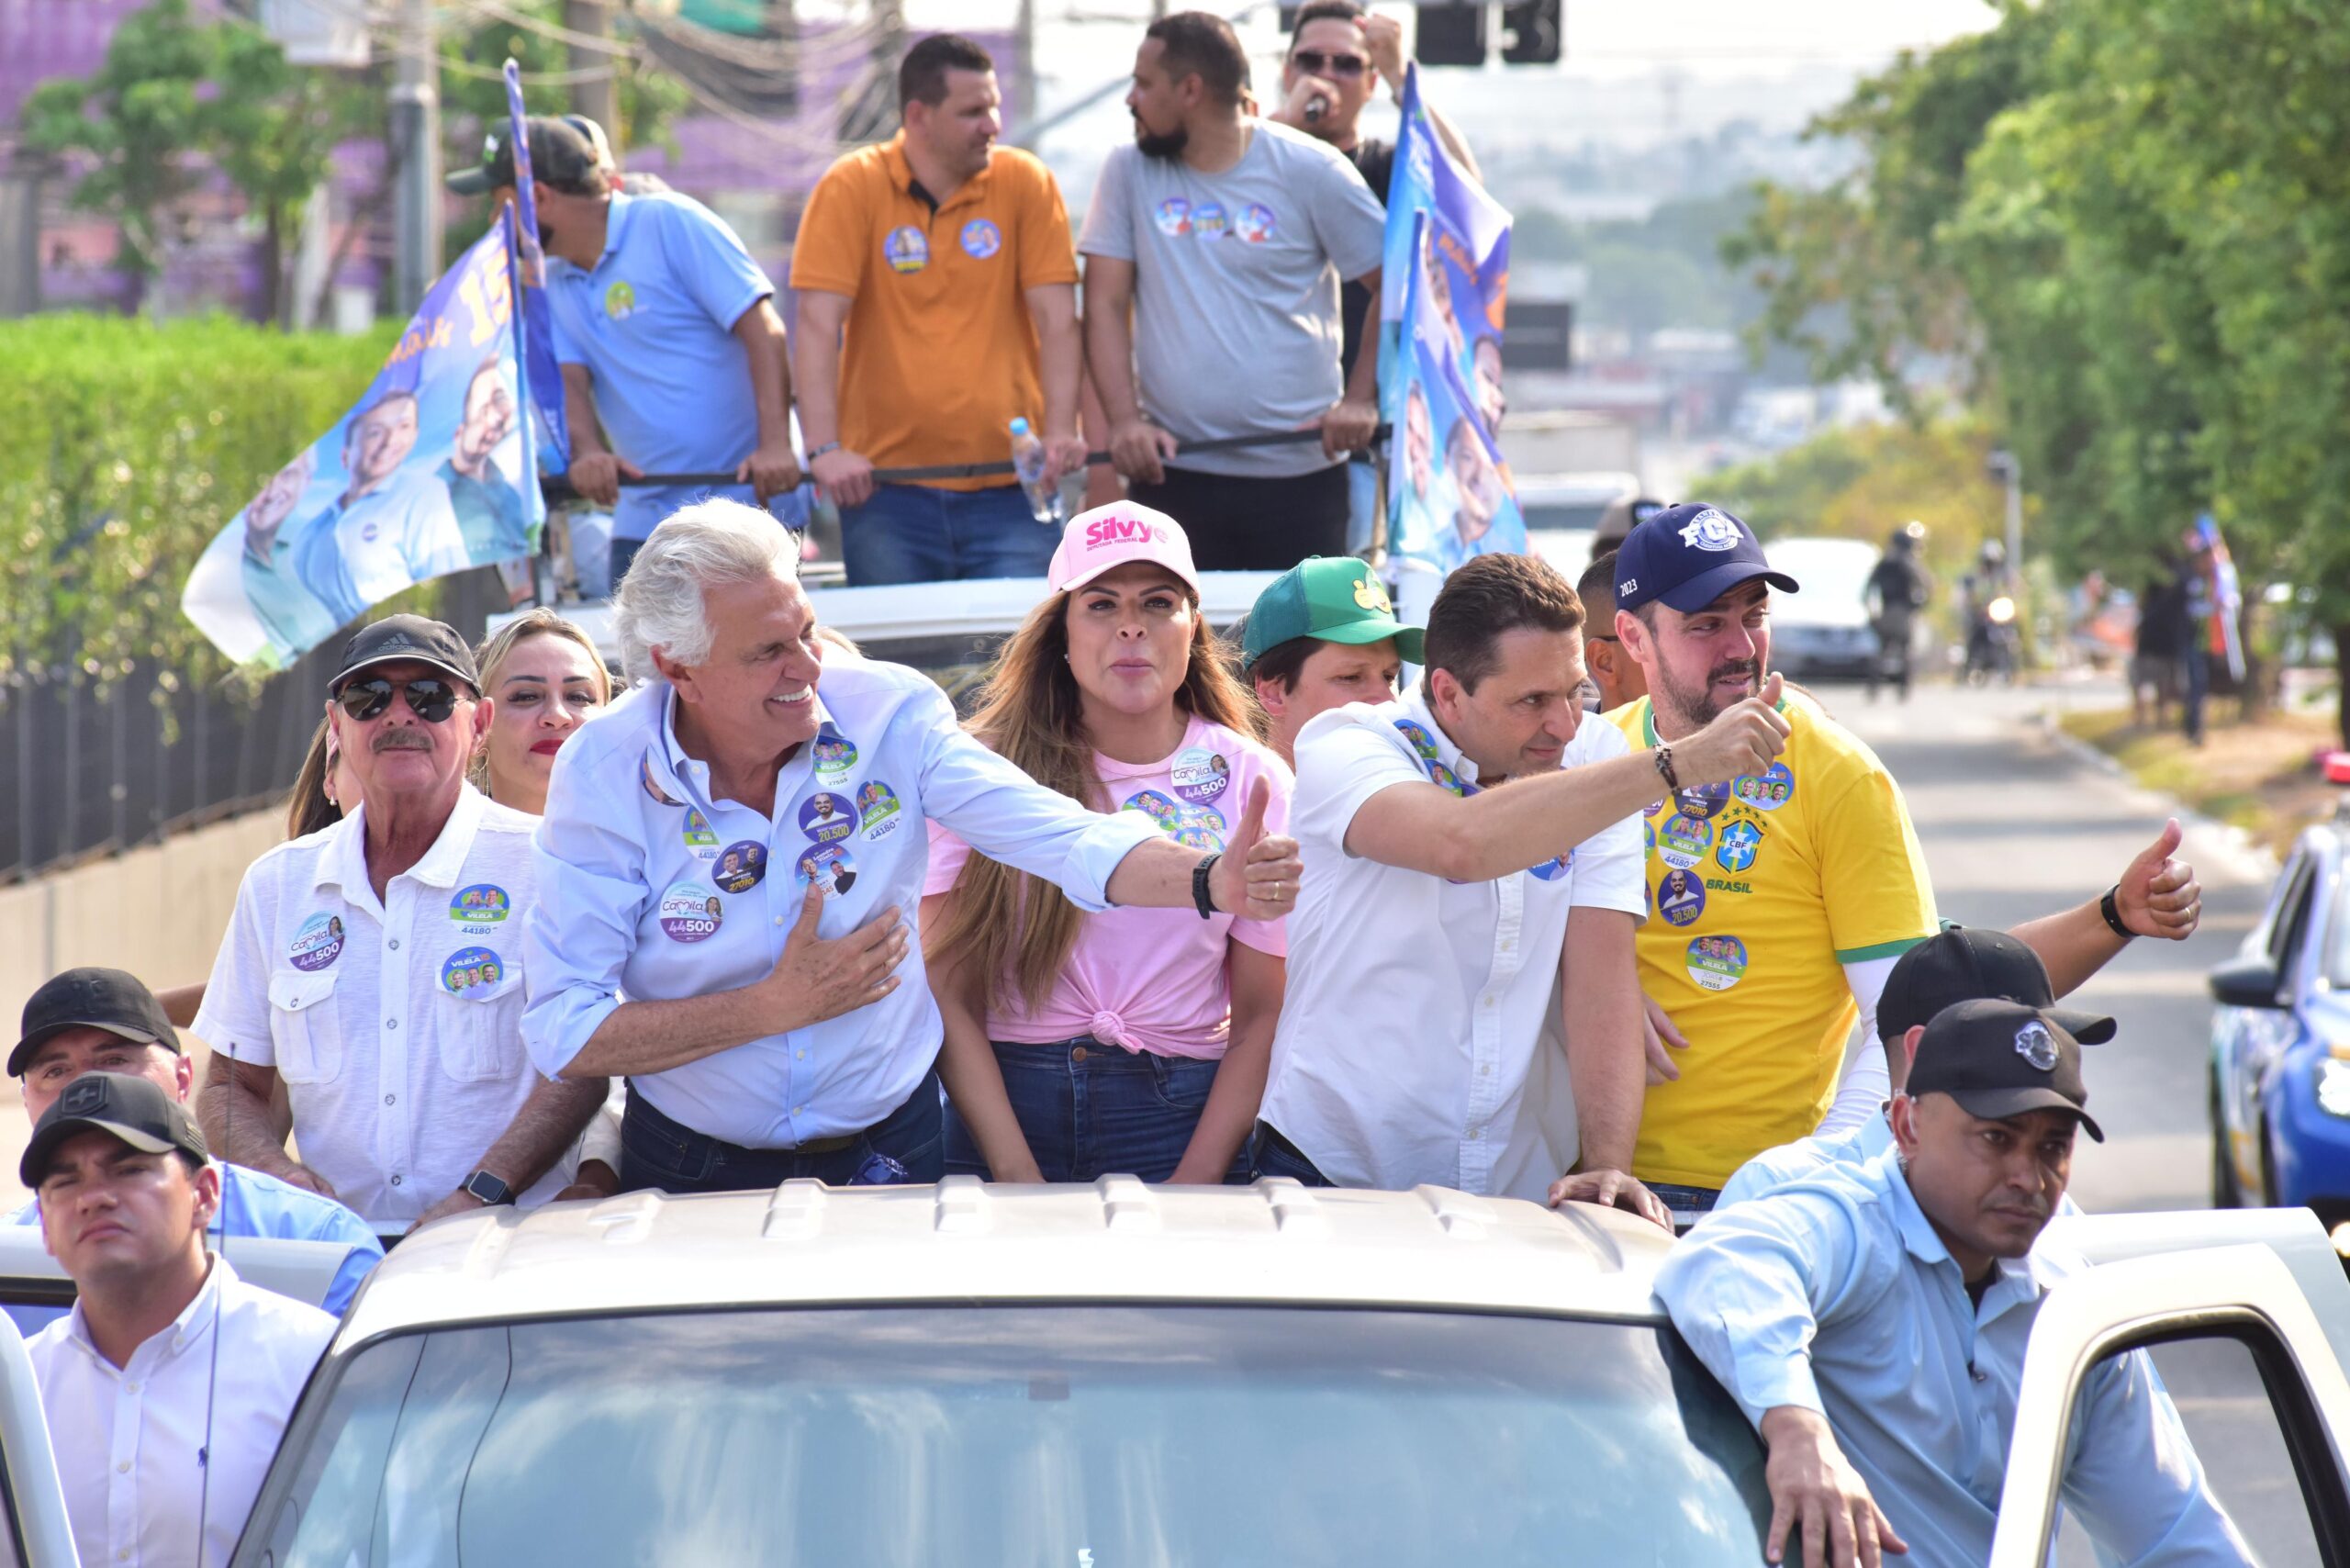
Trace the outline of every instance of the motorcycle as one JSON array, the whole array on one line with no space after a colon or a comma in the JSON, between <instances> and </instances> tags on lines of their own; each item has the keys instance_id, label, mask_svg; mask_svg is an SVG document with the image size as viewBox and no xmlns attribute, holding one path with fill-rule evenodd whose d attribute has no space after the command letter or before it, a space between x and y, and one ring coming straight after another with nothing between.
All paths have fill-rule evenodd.
<instances>
[{"instance_id":1,"label":"motorcycle","mask_svg":"<svg viewBox=\"0 0 2350 1568\"><path fill-rule=\"evenodd\" d=\"M2015 601L2009 595L2000 594L1985 604L1973 619L1969 628L1964 658L1964 678L1971 686L1987 684L1993 678L2012 685L2020 661L2020 643Z\"/></svg>"}]
</instances>

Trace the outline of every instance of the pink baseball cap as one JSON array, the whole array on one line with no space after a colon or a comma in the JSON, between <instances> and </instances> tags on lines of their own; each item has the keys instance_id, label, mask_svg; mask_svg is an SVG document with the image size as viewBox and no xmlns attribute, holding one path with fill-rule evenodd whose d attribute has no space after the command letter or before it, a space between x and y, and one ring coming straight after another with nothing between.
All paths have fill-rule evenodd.
<instances>
[{"instance_id":1,"label":"pink baseball cap","mask_svg":"<svg viewBox=\"0 0 2350 1568\"><path fill-rule=\"evenodd\" d=\"M1125 499L1082 512L1069 521L1050 564L1047 579L1056 592L1069 592L1117 566L1135 561L1151 562L1171 570L1197 597L1200 585L1188 539L1180 524L1165 513Z\"/></svg>"}]
</instances>

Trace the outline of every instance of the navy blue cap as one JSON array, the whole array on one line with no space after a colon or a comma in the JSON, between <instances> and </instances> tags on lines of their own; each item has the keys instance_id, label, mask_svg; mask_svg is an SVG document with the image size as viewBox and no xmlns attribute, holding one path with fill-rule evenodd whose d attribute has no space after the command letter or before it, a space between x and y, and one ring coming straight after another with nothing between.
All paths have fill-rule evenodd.
<instances>
[{"instance_id":1,"label":"navy blue cap","mask_svg":"<svg viewBox=\"0 0 2350 1568\"><path fill-rule=\"evenodd\" d=\"M1740 584L1759 577L1784 592L1796 592L1799 585L1788 575L1772 570L1753 531L1726 510L1694 501L1661 510L1634 525L1618 550L1615 567L1617 608L1631 611L1658 600L1683 613L1695 613Z\"/></svg>"}]
</instances>

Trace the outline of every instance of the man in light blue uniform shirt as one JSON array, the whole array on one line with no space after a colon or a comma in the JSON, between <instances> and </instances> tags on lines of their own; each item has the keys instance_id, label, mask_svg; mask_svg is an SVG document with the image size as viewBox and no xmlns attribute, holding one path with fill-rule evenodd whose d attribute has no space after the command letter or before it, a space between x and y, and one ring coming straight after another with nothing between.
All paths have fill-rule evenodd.
<instances>
[{"instance_id":1,"label":"man in light blue uniform shirt","mask_svg":"<svg viewBox=\"0 0 2350 1568\"><path fill-rule=\"evenodd\" d=\"M555 357L563 368L572 453L571 483L583 496L614 513L610 576L617 584L638 547L662 518L708 494L767 504L795 527L804 521L804 509L793 510L801 476L790 440L790 398L783 322L771 305L774 286L730 228L700 204L675 191L624 195L599 163L591 142L565 120L533 116L528 122L535 204L543 245ZM460 193L507 193L516 181L512 151L493 136L481 166L451 174L446 183ZM732 473L734 484L620 487L621 476Z\"/></svg>"},{"instance_id":2,"label":"man in light blue uniform shirt","mask_svg":"<svg viewBox=\"0 0 2350 1568\"><path fill-rule=\"evenodd\" d=\"M118 969L85 968L63 971L40 986L24 1006L20 1038L8 1056L7 1071L19 1080L26 1110L35 1123L73 1080L95 1070L147 1078L180 1103L189 1101L194 1071L160 1002L138 978ZM349 1249L321 1306L340 1316L365 1276L384 1256L381 1242L361 1217L339 1203L248 1168L216 1160L221 1174L220 1203L209 1226L214 1238L251 1237L330 1243ZM28 1202L10 1218L16 1225L39 1226L39 1204Z\"/></svg>"},{"instance_id":3,"label":"man in light blue uniform shirt","mask_svg":"<svg viewBox=\"0 0 2350 1568\"><path fill-rule=\"evenodd\" d=\"M1891 1105L1895 1151L1712 1213L1667 1258L1655 1287L1679 1331L1755 1424L1768 1448L1774 1519L1765 1549L1844 1568L1897 1550L1920 1568L1983 1564L1991 1551L2031 1327L2052 1284L2086 1265L2037 1241L2065 1189L2076 1128L2103 1137L2086 1112L2077 1044L2053 1014L2007 1000L1964 1002L1938 1014L1921 1036L1907 1089ZM2109 1561L2143 1565L2236 1565L2254 1559L2210 1490L2176 1412L2143 1350L2104 1361L2088 1374L2068 1437L2061 1496Z\"/></svg>"},{"instance_id":4,"label":"man in light blue uniform shirt","mask_svg":"<svg viewBox=\"0 0 2350 1568\"><path fill-rule=\"evenodd\" d=\"M617 593L615 628L634 689L576 733L558 756L536 845L539 899L526 927L524 1039L535 1066L550 1077L629 1076L621 1184L678 1192L765 1187L799 1175L836 1182L938 1179L943 1127L934 1063L944 1033L905 916L918 906L933 816L982 852L1055 884L1084 911L1127 903L1281 918L1295 902L1300 868L1294 840L1263 834L1260 790L1218 856L1182 847L1140 813L1098 813L1041 785L965 734L943 691L916 670L862 659L820 643L789 537L750 507L716 499L676 514L655 530ZM1101 570L1149 551L1164 516L1120 502L1069 524Z\"/></svg>"}]
</instances>

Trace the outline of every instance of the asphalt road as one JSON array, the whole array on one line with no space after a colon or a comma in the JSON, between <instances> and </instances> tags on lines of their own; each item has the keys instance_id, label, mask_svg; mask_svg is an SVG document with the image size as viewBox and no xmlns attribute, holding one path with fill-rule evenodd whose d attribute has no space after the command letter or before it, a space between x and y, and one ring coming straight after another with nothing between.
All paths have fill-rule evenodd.
<instances>
[{"instance_id":1,"label":"asphalt road","mask_svg":"<svg viewBox=\"0 0 2350 1568\"><path fill-rule=\"evenodd\" d=\"M2064 684L2025 689L1923 688L1908 704L1870 703L1857 689L1830 688L1820 693L1834 713L1873 745L1902 785L1930 863L1942 915L1966 924L2005 928L2100 893L2160 829L2169 806L2066 747L2048 734L2041 715L2070 706L2113 706L2125 699L2116 684ZM2207 1207L2211 1154L2205 1111L2210 1005L2203 977L2255 924L2273 870L2221 834L2191 825L2181 853L2196 868L2205 894L2201 929L2187 943L2136 942L2069 1000L2116 1017L2118 1039L2090 1052L2084 1070L2106 1144L2080 1143L2071 1193L2091 1212ZM2296 1568L2319 1562L2284 1447L2248 1353L2230 1343L2165 1346L2156 1359L2216 1492L2267 1568ZM2058 1558L2066 1568L2093 1562L2086 1541L2070 1524Z\"/></svg>"}]
</instances>

